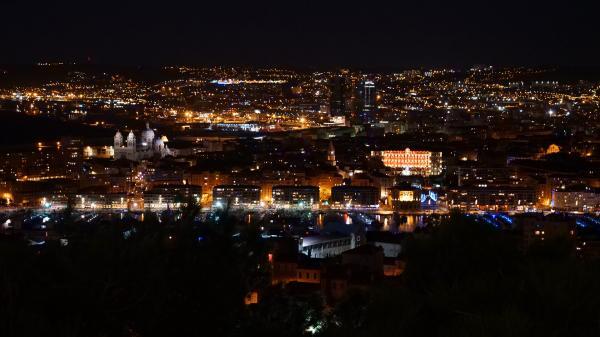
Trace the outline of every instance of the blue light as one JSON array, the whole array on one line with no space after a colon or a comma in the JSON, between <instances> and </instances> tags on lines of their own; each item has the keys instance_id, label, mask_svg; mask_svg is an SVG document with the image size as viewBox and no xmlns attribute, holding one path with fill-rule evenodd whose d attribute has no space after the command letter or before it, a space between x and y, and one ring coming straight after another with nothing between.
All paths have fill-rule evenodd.
<instances>
[{"instance_id":1,"label":"blue light","mask_svg":"<svg viewBox=\"0 0 600 337\"><path fill-rule=\"evenodd\" d=\"M509 224L513 224L513 221L509 216L502 214L497 215L502 219L509 223Z\"/></svg>"},{"instance_id":2,"label":"blue light","mask_svg":"<svg viewBox=\"0 0 600 337\"><path fill-rule=\"evenodd\" d=\"M485 216L479 216L476 218L481 219L488 224L494 227L495 228L500 228L500 225L489 219L484 215Z\"/></svg>"},{"instance_id":3,"label":"blue light","mask_svg":"<svg viewBox=\"0 0 600 337\"><path fill-rule=\"evenodd\" d=\"M437 202L438 197L436 193L432 191L429 191L429 196L433 201Z\"/></svg>"}]
</instances>

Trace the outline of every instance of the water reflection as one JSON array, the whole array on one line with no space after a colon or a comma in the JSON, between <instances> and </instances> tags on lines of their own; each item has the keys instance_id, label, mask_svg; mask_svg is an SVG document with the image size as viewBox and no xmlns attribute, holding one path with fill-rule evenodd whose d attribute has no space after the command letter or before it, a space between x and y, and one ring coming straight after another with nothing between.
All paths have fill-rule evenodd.
<instances>
[{"instance_id":1,"label":"water reflection","mask_svg":"<svg viewBox=\"0 0 600 337\"><path fill-rule=\"evenodd\" d=\"M399 232L412 232L418 227L423 226L423 215L403 215L391 214L389 215L379 215L382 220L378 220L384 224L381 229L382 231Z\"/></svg>"},{"instance_id":2,"label":"water reflection","mask_svg":"<svg viewBox=\"0 0 600 337\"><path fill-rule=\"evenodd\" d=\"M423 227L425 222L428 222L427 215L411 214L402 215L398 214L373 214L356 212L331 212L329 213L320 213L312 220L314 225L320 230L332 223L339 223L348 226L353 224L368 227L368 230L398 232L412 232L419 227Z\"/></svg>"},{"instance_id":3,"label":"water reflection","mask_svg":"<svg viewBox=\"0 0 600 337\"><path fill-rule=\"evenodd\" d=\"M318 231L323 230L328 227L335 228L335 224L340 225L339 230L353 226L364 226L372 231L387 231L396 233L401 232L413 232L416 228L423 227L425 223L432 223L431 215L413 214L385 214L354 212L333 212L316 212L312 213L308 212L268 213L261 214L255 213L248 213L240 214L240 220L247 224L251 224L256 223L266 227L284 225L298 228L305 227L312 227Z\"/></svg>"}]
</instances>

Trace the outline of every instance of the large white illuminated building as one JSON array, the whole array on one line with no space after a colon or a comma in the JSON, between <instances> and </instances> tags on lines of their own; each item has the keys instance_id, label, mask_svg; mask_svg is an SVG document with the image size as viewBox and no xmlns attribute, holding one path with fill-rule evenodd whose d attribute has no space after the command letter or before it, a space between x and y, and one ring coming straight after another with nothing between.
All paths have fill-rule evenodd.
<instances>
[{"instance_id":1,"label":"large white illuminated building","mask_svg":"<svg viewBox=\"0 0 600 337\"><path fill-rule=\"evenodd\" d=\"M146 123L146 129L141 134L140 141L138 142L134 133L130 131L125 141L120 131L117 131L114 137L114 159L126 159L134 161L151 158L157 156L161 158L172 154L165 143L166 139L164 136L160 138L155 137L154 131L150 128L148 123Z\"/></svg>"},{"instance_id":2,"label":"large white illuminated building","mask_svg":"<svg viewBox=\"0 0 600 337\"><path fill-rule=\"evenodd\" d=\"M377 156L381 157L383 164L387 167L400 171L402 175L421 175L425 176L436 175L440 175L443 169L442 152L423 151L414 151L407 148L404 150L396 150L372 151L372 156Z\"/></svg>"}]
</instances>

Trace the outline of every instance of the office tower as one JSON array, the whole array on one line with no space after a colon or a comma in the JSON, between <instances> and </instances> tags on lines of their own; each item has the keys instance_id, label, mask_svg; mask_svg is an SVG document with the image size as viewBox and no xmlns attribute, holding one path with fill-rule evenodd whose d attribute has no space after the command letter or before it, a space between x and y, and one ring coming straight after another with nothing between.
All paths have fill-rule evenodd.
<instances>
[{"instance_id":1,"label":"office tower","mask_svg":"<svg viewBox=\"0 0 600 337\"><path fill-rule=\"evenodd\" d=\"M340 76L336 76L330 80L330 88L331 92L330 101L330 114L332 118L339 117L346 117L346 112L345 101L346 97L345 93L346 89L346 82L344 78Z\"/></svg>"},{"instance_id":2,"label":"office tower","mask_svg":"<svg viewBox=\"0 0 600 337\"><path fill-rule=\"evenodd\" d=\"M374 114L376 107L376 98L375 85L373 81L366 80L362 83L359 89L359 91L361 102L361 108L359 112L359 119L361 123L366 124L370 123L374 121Z\"/></svg>"}]
</instances>

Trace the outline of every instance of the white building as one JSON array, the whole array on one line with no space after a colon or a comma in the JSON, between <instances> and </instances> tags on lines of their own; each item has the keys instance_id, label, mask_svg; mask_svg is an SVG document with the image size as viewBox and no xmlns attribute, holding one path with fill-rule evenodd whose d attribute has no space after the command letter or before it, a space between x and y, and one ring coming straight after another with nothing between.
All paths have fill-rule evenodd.
<instances>
[{"instance_id":1,"label":"white building","mask_svg":"<svg viewBox=\"0 0 600 337\"><path fill-rule=\"evenodd\" d=\"M138 142L134 133L130 131L125 142L122 134L118 130L114 137L114 159L120 159L122 158L134 161L151 158L157 156L161 158L172 154L163 140L163 138L155 138L154 130L150 129L148 122L146 125L146 129L141 134L140 141Z\"/></svg>"}]
</instances>

